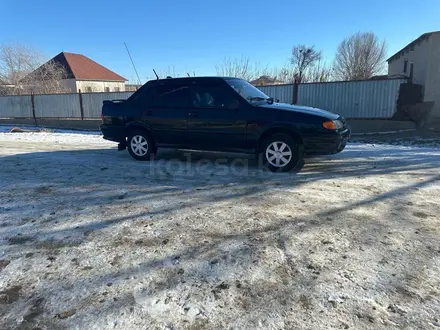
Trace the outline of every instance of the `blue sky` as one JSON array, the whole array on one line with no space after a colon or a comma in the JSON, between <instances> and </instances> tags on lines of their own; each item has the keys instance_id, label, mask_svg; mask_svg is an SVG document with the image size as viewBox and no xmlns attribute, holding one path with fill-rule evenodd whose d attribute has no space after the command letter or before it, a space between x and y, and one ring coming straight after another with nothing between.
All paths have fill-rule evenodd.
<instances>
[{"instance_id":1,"label":"blue sky","mask_svg":"<svg viewBox=\"0 0 440 330\"><path fill-rule=\"evenodd\" d=\"M135 75L125 49L124 42L128 45L142 80L152 75L151 68L162 72L168 69L177 73L194 72L198 75L215 75L215 65L221 62L224 57L237 57L246 56L265 65L280 67L286 63L294 44L315 45L330 62L338 44L342 39L358 31L371 31L387 41L389 56L426 31L440 30L440 0L421 0L417 2L406 0L371 0L365 1L311 0L307 1L285 0L262 1L258 0L176 0L112 1L92 0L58 1L0 0L3 15L0 21L0 43L18 42L30 45L41 51L49 58L63 51L83 54L129 79L134 79Z\"/></svg>"}]
</instances>

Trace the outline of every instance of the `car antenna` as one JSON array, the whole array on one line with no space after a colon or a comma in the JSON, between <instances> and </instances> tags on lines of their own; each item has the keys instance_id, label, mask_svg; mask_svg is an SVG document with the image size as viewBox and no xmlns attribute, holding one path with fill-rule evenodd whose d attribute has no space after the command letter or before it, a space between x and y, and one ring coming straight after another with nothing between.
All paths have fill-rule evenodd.
<instances>
[{"instance_id":1,"label":"car antenna","mask_svg":"<svg viewBox=\"0 0 440 330\"><path fill-rule=\"evenodd\" d=\"M139 77L138 73L132 58L127 46L128 45L124 42L125 47L129 56L131 62L133 66L135 72L138 79L139 84L143 85L142 84L141 81Z\"/></svg>"},{"instance_id":2,"label":"car antenna","mask_svg":"<svg viewBox=\"0 0 440 330\"><path fill-rule=\"evenodd\" d=\"M188 75L186 76L191 77L189 73L186 74Z\"/></svg>"},{"instance_id":3,"label":"car antenna","mask_svg":"<svg viewBox=\"0 0 440 330\"><path fill-rule=\"evenodd\" d=\"M159 77L156 72L154 68L153 71L157 79L158 81L159 79Z\"/></svg>"}]
</instances>

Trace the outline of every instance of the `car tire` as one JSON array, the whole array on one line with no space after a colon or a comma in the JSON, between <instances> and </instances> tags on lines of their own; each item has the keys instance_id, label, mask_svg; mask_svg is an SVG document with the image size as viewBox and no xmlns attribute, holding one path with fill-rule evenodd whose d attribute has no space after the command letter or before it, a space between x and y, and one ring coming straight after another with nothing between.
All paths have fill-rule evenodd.
<instances>
[{"instance_id":1,"label":"car tire","mask_svg":"<svg viewBox=\"0 0 440 330\"><path fill-rule=\"evenodd\" d=\"M127 140L127 147L130 154L134 159L141 161L148 161L154 158L154 155L157 150L154 145L152 140L149 135L145 130L134 130L129 133Z\"/></svg>"},{"instance_id":2,"label":"car tire","mask_svg":"<svg viewBox=\"0 0 440 330\"><path fill-rule=\"evenodd\" d=\"M270 136L264 140L261 146L261 156L266 168L267 168L272 172L288 172L290 171L299 172L304 165L304 156L303 147L300 141L289 135L284 133L277 133Z\"/></svg>"}]
</instances>

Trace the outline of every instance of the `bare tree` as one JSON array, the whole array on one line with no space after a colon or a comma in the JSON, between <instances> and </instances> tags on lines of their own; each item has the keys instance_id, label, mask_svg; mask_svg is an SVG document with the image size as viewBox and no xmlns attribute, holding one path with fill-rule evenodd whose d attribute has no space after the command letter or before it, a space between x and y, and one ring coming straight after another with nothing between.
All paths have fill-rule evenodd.
<instances>
[{"instance_id":1,"label":"bare tree","mask_svg":"<svg viewBox=\"0 0 440 330\"><path fill-rule=\"evenodd\" d=\"M67 79L67 73L64 68L60 65L51 61L44 63L42 55L30 47L17 43L9 45L0 45L0 80L9 86L6 90L9 95L16 95L33 93L37 94L58 93L68 92L69 91L63 79Z\"/></svg>"},{"instance_id":2,"label":"bare tree","mask_svg":"<svg viewBox=\"0 0 440 330\"><path fill-rule=\"evenodd\" d=\"M64 93L69 92L69 90L64 80L68 78L68 76L63 66L53 61L48 61L38 68L20 80L19 84L27 94L31 93L36 94Z\"/></svg>"},{"instance_id":3,"label":"bare tree","mask_svg":"<svg viewBox=\"0 0 440 330\"><path fill-rule=\"evenodd\" d=\"M385 68L386 50L386 45L385 41L380 41L378 37L373 33L370 32L364 33L359 32L342 41L339 45L335 56L334 65L335 74L336 78L343 80L355 80L368 79L375 75L383 73Z\"/></svg>"},{"instance_id":4,"label":"bare tree","mask_svg":"<svg viewBox=\"0 0 440 330\"><path fill-rule=\"evenodd\" d=\"M304 77L302 82L327 82L332 80L333 72L332 74L333 70L325 61L319 61L317 62L307 70L306 74Z\"/></svg>"},{"instance_id":5,"label":"bare tree","mask_svg":"<svg viewBox=\"0 0 440 330\"><path fill-rule=\"evenodd\" d=\"M222 76L234 77L243 79L249 81L255 80L263 76L270 76L272 75L270 71L267 67L262 67L259 62L252 63L249 57L243 56L240 58L231 58L227 57L223 59L221 63L215 67L217 75Z\"/></svg>"},{"instance_id":6,"label":"bare tree","mask_svg":"<svg viewBox=\"0 0 440 330\"><path fill-rule=\"evenodd\" d=\"M306 69L302 74L301 81L302 83L313 82L327 82L333 79L332 67L328 65L325 61L318 61ZM275 70L276 74L275 75L278 81L281 81L286 84L293 84L296 78L299 82L299 76L294 66L290 63L279 69Z\"/></svg>"},{"instance_id":7,"label":"bare tree","mask_svg":"<svg viewBox=\"0 0 440 330\"><path fill-rule=\"evenodd\" d=\"M292 69L293 68L285 67L284 67L278 70L276 75L279 80L286 84L289 84L294 82L295 75Z\"/></svg>"},{"instance_id":8,"label":"bare tree","mask_svg":"<svg viewBox=\"0 0 440 330\"><path fill-rule=\"evenodd\" d=\"M299 82L305 82L307 76L308 78L309 73L314 66L321 60L322 56L321 52L314 49L314 46L310 47L303 45L297 45L292 48L292 53L290 61L293 66L294 75Z\"/></svg>"}]
</instances>

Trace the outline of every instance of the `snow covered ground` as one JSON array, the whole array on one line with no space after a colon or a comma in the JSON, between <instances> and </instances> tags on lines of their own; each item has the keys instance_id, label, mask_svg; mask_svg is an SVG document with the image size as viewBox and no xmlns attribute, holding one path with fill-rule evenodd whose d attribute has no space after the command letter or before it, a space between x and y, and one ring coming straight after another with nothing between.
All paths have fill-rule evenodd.
<instances>
[{"instance_id":1,"label":"snow covered ground","mask_svg":"<svg viewBox=\"0 0 440 330\"><path fill-rule=\"evenodd\" d=\"M0 329L334 329L440 329L440 205L440 148L351 143L342 154L308 159L302 173L296 174L268 174L253 160L242 155L162 150L154 162L135 162L126 151L117 153L116 144L103 140L98 134L66 133L0 133Z\"/></svg>"}]
</instances>

